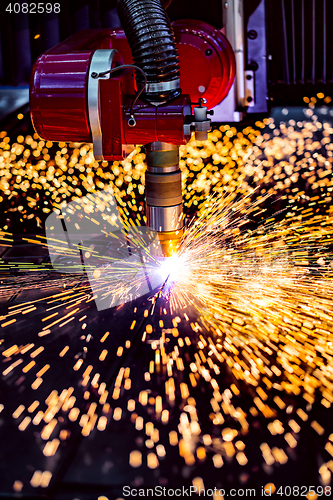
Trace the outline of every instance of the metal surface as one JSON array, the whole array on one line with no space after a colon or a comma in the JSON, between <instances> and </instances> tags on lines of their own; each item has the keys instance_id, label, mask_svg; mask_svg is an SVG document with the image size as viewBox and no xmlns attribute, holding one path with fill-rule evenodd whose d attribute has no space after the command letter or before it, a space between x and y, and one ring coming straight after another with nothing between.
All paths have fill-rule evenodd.
<instances>
[{"instance_id":1,"label":"metal surface","mask_svg":"<svg viewBox=\"0 0 333 500\"><path fill-rule=\"evenodd\" d=\"M90 74L95 73L99 74L110 69L112 64L112 60L116 52L115 50L105 49L100 49L95 51L91 59L88 75L88 105L89 123L91 131L94 151L94 156L96 160L104 160L103 151L101 120L101 116L99 88L99 78L92 78ZM100 78L105 79L110 79L110 73Z\"/></svg>"},{"instance_id":2,"label":"metal surface","mask_svg":"<svg viewBox=\"0 0 333 500\"><path fill-rule=\"evenodd\" d=\"M186 120L184 124L184 134L190 134L193 130L195 133L195 139L198 141L204 141L208 139L208 132L211 128L211 122L207 115L207 107L202 105L205 99L199 98L199 105L194 107L194 115ZM215 112L210 110L209 114L213 114Z\"/></svg>"},{"instance_id":3,"label":"metal surface","mask_svg":"<svg viewBox=\"0 0 333 500\"><path fill-rule=\"evenodd\" d=\"M171 81L165 82L158 82L156 83L152 82L147 84L146 87L146 93L165 92L171 90L178 89L180 86L180 79L176 79Z\"/></svg>"},{"instance_id":4,"label":"metal surface","mask_svg":"<svg viewBox=\"0 0 333 500\"><path fill-rule=\"evenodd\" d=\"M235 77L235 58L234 53L230 44L226 37L218 30L204 22L191 19L186 19L173 23L181 67L180 82L183 93L191 95L192 102L196 101L200 98L205 98L209 109L213 108L222 102L228 94Z\"/></svg>"},{"instance_id":5,"label":"metal surface","mask_svg":"<svg viewBox=\"0 0 333 500\"><path fill-rule=\"evenodd\" d=\"M255 105L255 94L256 96L255 89L255 75L254 71L250 70L245 71L245 73L246 78L245 81L246 88L246 92L248 107L248 113ZM266 96L264 94L264 100Z\"/></svg>"},{"instance_id":6,"label":"metal surface","mask_svg":"<svg viewBox=\"0 0 333 500\"><path fill-rule=\"evenodd\" d=\"M95 156L97 160L122 160L124 144L147 144L159 141L178 145L185 144L190 136L189 130L184 130L184 122L191 113L191 101L204 95L207 97L207 107L213 107L221 102L228 93L234 79L235 67L233 51L224 36L216 29L200 21L176 21L174 25L177 46L180 52L181 78L180 82L184 93L168 103L158 106L153 105L147 106L147 102L138 100L134 108L135 126L129 126L130 110L136 92L131 74L114 76L96 80L87 77L89 71L98 73L111 68L111 49L118 50L114 57L126 64L132 62L128 44L121 30L86 31L75 35L39 58L34 67L30 94L31 114L35 129L42 138L53 141L61 141L94 142ZM209 129L208 121L205 127L202 122L196 129L202 140L206 139L201 132ZM108 50L103 61L97 63L101 50ZM164 84L173 88L176 79ZM194 49L196 65L192 65Z\"/></svg>"},{"instance_id":7,"label":"metal surface","mask_svg":"<svg viewBox=\"0 0 333 500\"><path fill-rule=\"evenodd\" d=\"M182 204L178 204L180 205L162 207L160 206L154 206L146 205L147 226L159 232L166 232L180 230L183 226L183 219L182 221L183 208Z\"/></svg>"},{"instance_id":8,"label":"metal surface","mask_svg":"<svg viewBox=\"0 0 333 500\"><path fill-rule=\"evenodd\" d=\"M332 95L332 71L331 56L333 48L333 40L329 33L333 12L333 3L326 0L282 0L278 2L274 0L267 0L265 4L267 25L267 45L269 54L268 63L268 81L269 93L276 104L301 104L304 96L315 95L322 92L326 95Z\"/></svg>"},{"instance_id":9,"label":"metal surface","mask_svg":"<svg viewBox=\"0 0 333 500\"><path fill-rule=\"evenodd\" d=\"M157 232L163 255L170 256L176 251L182 234L183 222L183 214L181 173L179 169L179 151L177 146L173 144L158 141L147 145L147 155L146 153L147 169L145 180L146 188L145 192L146 200L146 208L147 226Z\"/></svg>"},{"instance_id":10,"label":"metal surface","mask_svg":"<svg viewBox=\"0 0 333 500\"><path fill-rule=\"evenodd\" d=\"M285 4L284 0L282 0L281 5L282 23L283 45L283 52L285 64L284 69L285 73L284 76L286 83L290 84L289 60L288 47L287 26L286 17Z\"/></svg>"},{"instance_id":11,"label":"metal surface","mask_svg":"<svg viewBox=\"0 0 333 500\"><path fill-rule=\"evenodd\" d=\"M181 176L180 170L166 174L161 167L160 173L146 172L145 180L146 190L146 201L148 205L159 207L168 207L182 203Z\"/></svg>"},{"instance_id":12,"label":"metal surface","mask_svg":"<svg viewBox=\"0 0 333 500\"><path fill-rule=\"evenodd\" d=\"M244 115L245 95L245 80L244 69L245 71L244 34L243 5L243 0L229 0L222 2L223 8L224 32L226 37L235 53L236 65L236 78L231 86L227 96L223 101L214 108L214 120L218 122L238 122L242 120Z\"/></svg>"},{"instance_id":13,"label":"metal surface","mask_svg":"<svg viewBox=\"0 0 333 500\"><path fill-rule=\"evenodd\" d=\"M224 18L225 34L231 45L235 55L236 63L235 100L235 109L244 108L247 104L245 90L245 33L243 5L243 0L229 0L224 3Z\"/></svg>"},{"instance_id":14,"label":"metal surface","mask_svg":"<svg viewBox=\"0 0 333 500\"><path fill-rule=\"evenodd\" d=\"M161 173L161 170L165 173L170 173L175 172L179 170L179 146L173 144L157 141L147 145L146 148L148 161L147 164L147 171L158 174ZM158 160L161 155L161 151L174 151L174 165L163 165L163 170L160 165L158 165L159 161ZM157 155L150 152L158 152ZM165 154L164 157L163 159L165 160Z\"/></svg>"},{"instance_id":15,"label":"metal surface","mask_svg":"<svg viewBox=\"0 0 333 500\"><path fill-rule=\"evenodd\" d=\"M147 144L158 140L176 144L185 144L189 138L183 131L184 116L191 114L190 96L181 95L169 103L159 106L151 105L139 100L134 107L136 126L130 128L128 121L131 107L136 91L133 80L130 73L97 80L89 78L87 85L88 72L94 72L89 66L96 50L108 50L107 56L101 67L106 70L111 68L110 50L115 49L113 60L117 62L131 62L129 47L122 31L101 30L83 32L75 35L39 58L34 67L30 92L31 115L35 129L42 138L53 141L65 141L92 142L91 128L95 137L95 153L97 159L119 160L123 158L124 144ZM97 111L98 101L101 107ZM92 119L92 127L88 125ZM90 86L90 97L88 90Z\"/></svg>"},{"instance_id":16,"label":"metal surface","mask_svg":"<svg viewBox=\"0 0 333 500\"><path fill-rule=\"evenodd\" d=\"M45 54L38 58L34 66L30 91L30 105L32 122L37 133L44 139L54 141L68 141L91 142L91 133L89 128L87 112L87 91L86 78L90 62L92 51L87 50L74 53L59 54L55 53Z\"/></svg>"},{"instance_id":17,"label":"metal surface","mask_svg":"<svg viewBox=\"0 0 333 500\"><path fill-rule=\"evenodd\" d=\"M247 65L246 78L249 74L248 71L251 70L253 75L252 81L246 79L246 87L249 91L249 83L253 86L247 96L253 98L249 105L248 113L262 113L267 112L268 89L267 82L267 63L266 20L265 0L261 0L254 12L249 16L246 29L248 33L253 30L257 35L255 38L247 38Z\"/></svg>"},{"instance_id":18,"label":"metal surface","mask_svg":"<svg viewBox=\"0 0 333 500\"><path fill-rule=\"evenodd\" d=\"M181 239L183 235L183 228L177 230L171 231L160 231L156 233L154 231L153 234L154 238L156 238L158 242L156 255L160 257L162 252L163 256L168 258L176 255L178 250L181 243Z\"/></svg>"},{"instance_id":19,"label":"metal surface","mask_svg":"<svg viewBox=\"0 0 333 500\"><path fill-rule=\"evenodd\" d=\"M170 173L175 172L180 169L178 163L177 165L167 166L163 167L163 172L166 173ZM147 171L150 172L159 174L161 170L161 167L151 166L148 165L147 167Z\"/></svg>"},{"instance_id":20,"label":"metal surface","mask_svg":"<svg viewBox=\"0 0 333 500\"><path fill-rule=\"evenodd\" d=\"M132 97L125 98L123 107L124 137L124 142L128 144L147 144L158 141L179 145L186 144L190 137L184 133L183 126L185 117L191 114L190 96L186 95L181 95L170 102L159 106L147 105L147 102L139 100L134 108L135 118L137 123L136 127L129 127L127 121L130 116L129 109L132 101Z\"/></svg>"},{"instance_id":21,"label":"metal surface","mask_svg":"<svg viewBox=\"0 0 333 500\"><path fill-rule=\"evenodd\" d=\"M166 151L177 150L180 148L174 144L172 144L164 142L159 141L155 141L147 145L146 148L149 151Z\"/></svg>"},{"instance_id":22,"label":"metal surface","mask_svg":"<svg viewBox=\"0 0 333 500\"><path fill-rule=\"evenodd\" d=\"M240 122L244 116L244 112L240 111L235 108L235 102L236 98L235 93L236 93L235 82L231 87L231 88L227 96L222 103L214 107L214 121L219 122L225 123L232 122Z\"/></svg>"}]
</instances>

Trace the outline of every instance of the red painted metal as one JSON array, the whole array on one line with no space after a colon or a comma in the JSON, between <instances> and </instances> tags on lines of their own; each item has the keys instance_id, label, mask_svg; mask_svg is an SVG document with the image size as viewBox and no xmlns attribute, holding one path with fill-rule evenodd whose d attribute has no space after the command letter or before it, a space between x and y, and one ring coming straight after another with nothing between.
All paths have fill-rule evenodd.
<instances>
[{"instance_id":1,"label":"red painted metal","mask_svg":"<svg viewBox=\"0 0 333 500\"><path fill-rule=\"evenodd\" d=\"M207 98L207 102L206 106L210 109L220 103L227 95L234 80L236 68L234 54L231 45L223 34L218 30L206 23L198 20L189 20L180 20L173 23L176 41L180 59L180 78L182 91L187 94L191 95L192 101L197 101L201 97ZM199 87L206 89L200 92Z\"/></svg>"},{"instance_id":2,"label":"red painted metal","mask_svg":"<svg viewBox=\"0 0 333 500\"><path fill-rule=\"evenodd\" d=\"M235 74L235 62L232 50L225 37L216 29L200 21L186 20L173 23L180 58L182 95L167 104L156 107L141 101L136 104L135 110L136 126L132 128L127 124L130 106L135 96L136 89L134 76L131 72L121 77L116 75L110 79L100 81L101 120L104 156L106 160L122 159L122 144L146 144L157 140L177 144L185 144L188 139L183 133L184 116L191 114L190 97L192 101L197 101L199 97L206 97L207 107L211 108L220 103L227 94L233 82ZM39 57L35 63L32 74L30 90L31 117L36 131L44 140L59 141L92 142L87 103L87 81L90 62L94 51L98 49L116 49L118 53L113 62L120 64L132 64L131 52L123 30L83 30ZM205 87L204 91L200 93L199 87Z\"/></svg>"},{"instance_id":3,"label":"red painted metal","mask_svg":"<svg viewBox=\"0 0 333 500\"><path fill-rule=\"evenodd\" d=\"M78 53L54 54L43 54L36 62L33 69L30 96L30 104L32 121L36 131L43 139L55 141L68 141L91 142L91 135L87 119L87 73L93 51L83 51Z\"/></svg>"},{"instance_id":4,"label":"red painted metal","mask_svg":"<svg viewBox=\"0 0 333 500\"><path fill-rule=\"evenodd\" d=\"M121 91L121 80L116 78L105 80L100 80L100 87L101 111L101 130L105 132L102 134L103 151L103 155L106 160L114 161L115 160L119 161L123 160L123 150L122 145L126 143L123 133L123 111L122 107L123 95Z\"/></svg>"},{"instance_id":5,"label":"red painted metal","mask_svg":"<svg viewBox=\"0 0 333 500\"><path fill-rule=\"evenodd\" d=\"M114 61L122 64L125 58L127 63L132 63L131 52L123 30L85 30L76 34L45 53L36 60L32 73L30 87L30 105L32 122L37 133L45 140L62 141L92 142L89 124L87 102L87 78L90 61L95 49L115 49L119 51ZM133 94L135 90L131 74L127 74L122 79L122 92L126 94Z\"/></svg>"},{"instance_id":6,"label":"red painted metal","mask_svg":"<svg viewBox=\"0 0 333 500\"><path fill-rule=\"evenodd\" d=\"M184 116L191 113L190 97L183 94L167 104L156 107L139 100L134 109L136 123L136 127L130 127L127 122L130 116L129 111L130 105L132 98L126 98L124 106L124 137L127 144L137 143L142 144L158 141L176 144L186 144L190 137L184 135L183 127L184 123ZM139 136L140 142L137 141Z\"/></svg>"},{"instance_id":7,"label":"red painted metal","mask_svg":"<svg viewBox=\"0 0 333 500\"><path fill-rule=\"evenodd\" d=\"M190 137L184 135L183 129L184 127L184 117L187 115L191 115L191 100L189 95L183 94L166 105L157 107L157 121L158 141L176 144L186 144Z\"/></svg>"}]
</instances>

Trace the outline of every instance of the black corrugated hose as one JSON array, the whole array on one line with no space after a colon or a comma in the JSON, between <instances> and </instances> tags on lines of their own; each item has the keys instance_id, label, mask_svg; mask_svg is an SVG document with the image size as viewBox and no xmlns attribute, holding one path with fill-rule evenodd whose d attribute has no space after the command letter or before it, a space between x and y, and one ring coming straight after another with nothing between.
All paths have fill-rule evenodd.
<instances>
[{"instance_id":1,"label":"black corrugated hose","mask_svg":"<svg viewBox=\"0 0 333 500\"><path fill-rule=\"evenodd\" d=\"M118 0L117 8L119 17L131 49L134 62L134 64L140 67L147 75L148 90L143 95L147 101L156 103L168 101L179 95L182 91L179 87L179 60L173 30L169 19L160 0ZM157 84L167 82L174 82L169 85L172 87L177 87L169 90L160 90L156 91L156 87L149 90L149 84ZM143 77L137 72L136 77L137 83L143 85Z\"/></svg>"}]
</instances>

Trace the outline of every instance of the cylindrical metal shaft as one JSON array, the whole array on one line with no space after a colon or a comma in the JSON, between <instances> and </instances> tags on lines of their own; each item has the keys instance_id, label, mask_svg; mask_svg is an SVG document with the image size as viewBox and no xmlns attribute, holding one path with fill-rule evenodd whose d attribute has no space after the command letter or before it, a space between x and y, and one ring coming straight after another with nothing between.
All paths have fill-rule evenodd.
<instances>
[{"instance_id":1,"label":"cylindrical metal shaft","mask_svg":"<svg viewBox=\"0 0 333 500\"><path fill-rule=\"evenodd\" d=\"M176 252L183 232L183 210L182 197L181 174L179 167L179 147L172 144L157 141L148 145L146 149L147 172L146 173L146 206L147 224L153 231L158 233L158 237L162 251L163 256L170 256Z\"/></svg>"}]
</instances>

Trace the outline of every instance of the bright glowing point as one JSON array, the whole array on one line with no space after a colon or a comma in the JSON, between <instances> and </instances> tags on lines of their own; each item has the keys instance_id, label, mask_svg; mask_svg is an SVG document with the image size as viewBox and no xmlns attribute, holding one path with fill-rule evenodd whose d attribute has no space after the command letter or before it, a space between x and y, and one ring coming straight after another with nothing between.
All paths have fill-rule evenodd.
<instances>
[{"instance_id":1,"label":"bright glowing point","mask_svg":"<svg viewBox=\"0 0 333 500\"><path fill-rule=\"evenodd\" d=\"M168 283L172 283L176 281L186 274L190 270L188 264L183 256L180 256L176 254L172 256L164 258L160 265L159 272L163 279L168 281Z\"/></svg>"}]
</instances>

